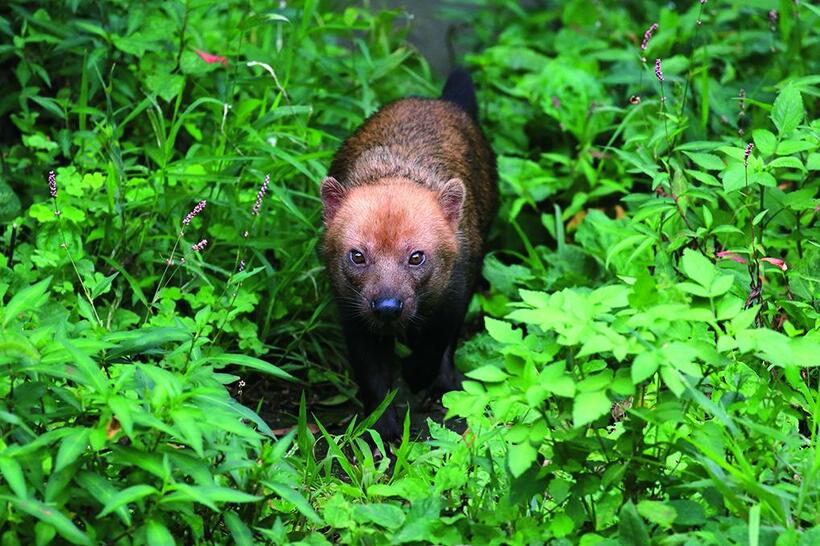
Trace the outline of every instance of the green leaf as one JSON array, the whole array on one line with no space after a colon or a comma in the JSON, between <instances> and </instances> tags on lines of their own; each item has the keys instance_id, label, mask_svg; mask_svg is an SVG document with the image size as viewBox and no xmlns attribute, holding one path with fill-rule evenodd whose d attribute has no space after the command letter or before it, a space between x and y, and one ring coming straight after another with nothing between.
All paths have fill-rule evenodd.
<instances>
[{"instance_id":1,"label":"green leaf","mask_svg":"<svg viewBox=\"0 0 820 546\"><path fill-rule=\"evenodd\" d=\"M498 342L508 344L520 344L523 338L522 330L514 329L510 323L489 317L485 317L485 326L490 336Z\"/></svg>"},{"instance_id":2,"label":"green leaf","mask_svg":"<svg viewBox=\"0 0 820 546\"><path fill-rule=\"evenodd\" d=\"M780 137L786 136L794 130L798 126L804 115L802 99L799 91L794 86L787 86L778 95L774 103L771 114L771 118L778 130Z\"/></svg>"},{"instance_id":3,"label":"green leaf","mask_svg":"<svg viewBox=\"0 0 820 546\"><path fill-rule=\"evenodd\" d=\"M618 531L621 544L632 546L650 546L649 534L643 521L640 517L633 503L629 501L622 506L619 515Z\"/></svg>"},{"instance_id":4,"label":"green leaf","mask_svg":"<svg viewBox=\"0 0 820 546\"><path fill-rule=\"evenodd\" d=\"M60 206L60 214L63 219L71 221L79 224L84 222L86 218L86 213L81 209L67 204L65 204Z\"/></svg>"},{"instance_id":5,"label":"green leaf","mask_svg":"<svg viewBox=\"0 0 820 546\"><path fill-rule=\"evenodd\" d=\"M570 398L574 397L576 391L575 387L575 383L572 377L568 374L564 374L547 379L542 376L541 386L546 390L558 396L566 398Z\"/></svg>"},{"instance_id":6,"label":"green leaf","mask_svg":"<svg viewBox=\"0 0 820 546\"><path fill-rule=\"evenodd\" d=\"M660 368L660 373L664 383L677 397L681 396L685 390L685 386L683 382L683 378L678 370L671 366L665 365Z\"/></svg>"},{"instance_id":7,"label":"green leaf","mask_svg":"<svg viewBox=\"0 0 820 546\"><path fill-rule=\"evenodd\" d=\"M0 499L10 502L16 509L26 513L36 518L41 521L53 526L61 536L73 544L86 545L90 546L92 542L87 535L78 528L70 519L57 509L40 502L30 499L21 499L5 495L0 495Z\"/></svg>"},{"instance_id":8,"label":"green leaf","mask_svg":"<svg viewBox=\"0 0 820 546\"><path fill-rule=\"evenodd\" d=\"M726 166L720 157L712 154L691 152L684 152L695 164L704 169L709 170L723 170Z\"/></svg>"},{"instance_id":9,"label":"green leaf","mask_svg":"<svg viewBox=\"0 0 820 546\"><path fill-rule=\"evenodd\" d=\"M76 368L78 377L78 381L92 388L98 393L103 394L107 393L110 389L109 383L108 379L98 363L87 354L79 349L73 344L66 340L61 340L62 344L72 357L71 365L67 365L67 369L71 367Z\"/></svg>"},{"instance_id":10,"label":"green leaf","mask_svg":"<svg viewBox=\"0 0 820 546\"><path fill-rule=\"evenodd\" d=\"M740 189L746 187L747 183L746 178L746 172L743 165L736 164L731 166L721 174L721 178L724 190L727 192L735 191Z\"/></svg>"},{"instance_id":11,"label":"green leaf","mask_svg":"<svg viewBox=\"0 0 820 546\"><path fill-rule=\"evenodd\" d=\"M373 523L382 527L393 530L400 528L404 523L406 518L404 512L401 507L393 504L383 503L374 503L353 506L353 517L358 521L364 523Z\"/></svg>"},{"instance_id":12,"label":"green leaf","mask_svg":"<svg viewBox=\"0 0 820 546\"><path fill-rule=\"evenodd\" d=\"M39 223L44 224L52 223L58 221L54 213L54 209L49 207L46 203L35 203L29 208L28 215L38 221Z\"/></svg>"},{"instance_id":13,"label":"green leaf","mask_svg":"<svg viewBox=\"0 0 820 546\"><path fill-rule=\"evenodd\" d=\"M154 519L150 519L145 523L146 544L153 546L176 546L176 542L167 527L161 522Z\"/></svg>"},{"instance_id":14,"label":"green leaf","mask_svg":"<svg viewBox=\"0 0 820 546\"><path fill-rule=\"evenodd\" d=\"M149 303L146 298L136 279L131 275L128 272L119 262L106 256L98 256L102 259L110 266L118 272L125 278L132 290L134 295L146 308L149 307Z\"/></svg>"},{"instance_id":15,"label":"green leaf","mask_svg":"<svg viewBox=\"0 0 820 546\"><path fill-rule=\"evenodd\" d=\"M182 91L185 79L184 76L159 72L155 72L148 75L145 79L145 83L150 91L158 95L166 101L170 101Z\"/></svg>"},{"instance_id":16,"label":"green leaf","mask_svg":"<svg viewBox=\"0 0 820 546\"><path fill-rule=\"evenodd\" d=\"M322 525L322 519L305 498L297 491L290 486L277 482L263 481L262 484L270 489L282 498L294 505L299 512L316 525Z\"/></svg>"},{"instance_id":17,"label":"green leaf","mask_svg":"<svg viewBox=\"0 0 820 546\"><path fill-rule=\"evenodd\" d=\"M108 358L112 359L127 354L139 354L155 348L160 348L166 344L191 340L191 333L184 329L171 327L158 328L150 327L144 327L135 330L116 332L106 335L103 339L108 342L117 344L117 346L109 351Z\"/></svg>"},{"instance_id":18,"label":"green leaf","mask_svg":"<svg viewBox=\"0 0 820 546\"><path fill-rule=\"evenodd\" d=\"M759 546L760 540L760 528L761 504L756 504L749 510L748 519L748 530L749 546Z\"/></svg>"},{"instance_id":19,"label":"green leaf","mask_svg":"<svg viewBox=\"0 0 820 546\"><path fill-rule=\"evenodd\" d=\"M505 381L509 376L502 370L496 366L492 365L485 365L481 367L470 371L465 374L468 378L489 383Z\"/></svg>"},{"instance_id":20,"label":"green leaf","mask_svg":"<svg viewBox=\"0 0 820 546\"><path fill-rule=\"evenodd\" d=\"M690 526L703 525L706 521L704 508L699 503L689 500L683 499L681 500L672 500L667 503L676 511L676 517L674 521L674 525Z\"/></svg>"},{"instance_id":21,"label":"green leaf","mask_svg":"<svg viewBox=\"0 0 820 546\"><path fill-rule=\"evenodd\" d=\"M223 513L223 521L230 532L233 539L233 543L237 546L254 546L253 533L249 528L235 512L230 510ZM147 544L153 544L150 540Z\"/></svg>"},{"instance_id":22,"label":"green leaf","mask_svg":"<svg viewBox=\"0 0 820 546\"><path fill-rule=\"evenodd\" d=\"M777 168L794 168L803 171L807 170L800 159L796 157L786 156L788 157L780 157L768 163L766 167L770 169Z\"/></svg>"},{"instance_id":23,"label":"green leaf","mask_svg":"<svg viewBox=\"0 0 820 546\"><path fill-rule=\"evenodd\" d=\"M605 390L599 391L579 393L574 398L572 415L574 427L580 427L589 423L610 412L612 403L608 397Z\"/></svg>"},{"instance_id":24,"label":"green leaf","mask_svg":"<svg viewBox=\"0 0 820 546\"><path fill-rule=\"evenodd\" d=\"M92 300L105 293L109 290L112 282L120 273L116 272L112 274L104 277L98 282L95 285L91 290L91 298Z\"/></svg>"},{"instance_id":25,"label":"green leaf","mask_svg":"<svg viewBox=\"0 0 820 546\"><path fill-rule=\"evenodd\" d=\"M757 171L759 172L749 173L749 183L750 185L754 184L766 187L775 187L777 184L777 182L773 175L767 172L763 171Z\"/></svg>"},{"instance_id":26,"label":"green leaf","mask_svg":"<svg viewBox=\"0 0 820 546\"><path fill-rule=\"evenodd\" d=\"M209 362L217 364L214 369L219 369L227 365L234 365L259 371L280 379L291 381L296 381L295 377L278 367L263 360L246 355L236 354L222 354L208 356L198 360L194 364L199 364L205 362Z\"/></svg>"},{"instance_id":27,"label":"green leaf","mask_svg":"<svg viewBox=\"0 0 820 546\"><path fill-rule=\"evenodd\" d=\"M0 178L0 223L8 223L21 212L21 201L15 192L7 182Z\"/></svg>"},{"instance_id":28,"label":"green leaf","mask_svg":"<svg viewBox=\"0 0 820 546\"><path fill-rule=\"evenodd\" d=\"M207 420L201 411L195 410L191 408L182 408L170 411L173 419L175 427L180 431L182 439L201 457L204 457L201 424L207 425Z\"/></svg>"},{"instance_id":29,"label":"green leaf","mask_svg":"<svg viewBox=\"0 0 820 546\"><path fill-rule=\"evenodd\" d=\"M776 151L777 155L792 155L792 154L809 150L816 149L818 145L809 141L803 140L785 140L779 144Z\"/></svg>"},{"instance_id":30,"label":"green leaf","mask_svg":"<svg viewBox=\"0 0 820 546\"><path fill-rule=\"evenodd\" d=\"M110 481L95 473L88 471L82 471L75 477L75 481L92 496L93 499L103 505L111 500L118 492L111 483ZM114 511L124 524L129 527L131 526L131 516L126 506L121 506Z\"/></svg>"},{"instance_id":31,"label":"green leaf","mask_svg":"<svg viewBox=\"0 0 820 546\"><path fill-rule=\"evenodd\" d=\"M575 525L573 520L564 513L559 513L551 518L550 525L550 530L556 537L561 538L570 534L574 528Z\"/></svg>"},{"instance_id":32,"label":"green leaf","mask_svg":"<svg viewBox=\"0 0 820 546\"><path fill-rule=\"evenodd\" d=\"M536 460L538 452L528 441L510 445L508 449L508 456L507 458L510 471L513 477L518 478L531 467Z\"/></svg>"},{"instance_id":33,"label":"green leaf","mask_svg":"<svg viewBox=\"0 0 820 546\"><path fill-rule=\"evenodd\" d=\"M734 283L734 276L730 275L719 275L713 282L709 290L709 297L714 298L724 294L730 290Z\"/></svg>"},{"instance_id":34,"label":"green leaf","mask_svg":"<svg viewBox=\"0 0 820 546\"><path fill-rule=\"evenodd\" d=\"M239 490L226 487L216 486L199 486L193 488L198 494L214 503L244 503L257 502L263 498L256 495L252 495Z\"/></svg>"},{"instance_id":35,"label":"green leaf","mask_svg":"<svg viewBox=\"0 0 820 546\"><path fill-rule=\"evenodd\" d=\"M78 459L88 446L89 438L91 430L87 428L79 428L74 430L70 435L65 437L62 441L56 458L55 471L58 472Z\"/></svg>"},{"instance_id":36,"label":"green leaf","mask_svg":"<svg viewBox=\"0 0 820 546\"><path fill-rule=\"evenodd\" d=\"M670 528L677 517L677 513L674 508L663 502L648 500L643 500L638 503L637 508L638 513L644 518L653 523L665 528Z\"/></svg>"},{"instance_id":37,"label":"green leaf","mask_svg":"<svg viewBox=\"0 0 820 546\"><path fill-rule=\"evenodd\" d=\"M711 186L719 187L723 185L713 176L713 175L699 171L690 169L686 169L684 172L688 175L702 183Z\"/></svg>"},{"instance_id":38,"label":"green leaf","mask_svg":"<svg viewBox=\"0 0 820 546\"><path fill-rule=\"evenodd\" d=\"M774 154L777 144L777 139L773 133L765 129L758 129L753 132L754 143L756 147L763 156L768 156Z\"/></svg>"},{"instance_id":39,"label":"green leaf","mask_svg":"<svg viewBox=\"0 0 820 546\"><path fill-rule=\"evenodd\" d=\"M680 261L680 265L684 273L690 278L706 289L710 288L716 275L716 269L713 263L702 254L694 250L686 248Z\"/></svg>"},{"instance_id":40,"label":"green leaf","mask_svg":"<svg viewBox=\"0 0 820 546\"><path fill-rule=\"evenodd\" d=\"M22 313L35 310L41 307L47 299L46 293L51 280L50 276L45 279L33 285L24 288L14 295L4 309L2 314L4 327L8 325L10 321Z\"/></svg>"},{"instance_id":41,"label":"green leaf","mask_svg":"<svg viewBox=\"0 0 820 546\"><path fill-rule=\"evenodd\" d=\"M18 462L14 459L7 457L0 457L0 471L11 489L19 498L24 499L28 497L25 479L22 469Z\"/></svg>"},{"instance_id":42,"label":"green leaf","mask_svg":"<svg viewBox=\"0 0 820 546\"><path fill-rule=\"evenodd\" d=\"M133 420L131 410L131 405L133 401L127 398L119 396L113 396L108 399L108 405L120 423L127 436L132 437L134 432L133 429Z\"/></svg>"},{"instance_id":43,"label":"green leaf","mask_svg":"<svg viewBox=\"0 0 820 546\"><path fill-rule=\"evenodd\" d=\"M211 395L202 394L194 397L195 400L201 404L200 407L207 408L211 406L222 409L234 414L242 419L246 419L256 424L260 432L270 437L274 437L273 431L267 423L253 411L228 396L223 398Z\"/></svg>"},{"instance_id":44,"label":"green leaf","mask_svg":"<svg viewBox=\"0 0 820 546\"><path fill-rule=\"evenodd\" d=\"M808 156L806 164L806 168L811 171L815 171L820 170L820 153L812 153Z\"/></svg>"},{"instance_id":45,"label":"green leaf","mask_svg":"<svg viewBox=\"0 0 820 546\"><path fill-rule=\"evenodd\" d=\"M633 383L637 384L649 378L657 371L659 364L657 353L653 351L648 351L638 354L634 360L631 369L631 375Z\"/></svg>"},{"instance_id":46,"label":"green leaf","mask_svg":"<svg viewBox=\"0 0 820 546\"><path fill-rule=\"evenodd\" d=\"M764 209L764 210L755 215L755 216L752 221L752 226L757 226L763 218L767 215L768 211L768 209Z\"/></svg>"},{"instance_id":47,"label":"green leaf","mask_svg":"<svg viewBox=\"0 0 820 546\"><path fill-rule=\"evenodd\" d=\"M96 518L101 518L107 515L121 507L133 502L135 502L150 495L158 494L160 492L155 488L146 484L142 484L129 487L117 493L106 503L101 511Z\"/></svg>"},{"instance_id":48,"label":"green leaf","mask_svg":"<svg viewBox=\"0 0 820 546\"><path fill-rule=\"evenodd\" d=\"M576 389L580 392L586 392L603 390L611 384L613 377L613 373L611 369L604 369L602 372L588 375L586 378L576 383Z\"/></svg>"},{"instance_id":49,"label":"green leaf","mask_svg":"<svg viewBox=\"0 0 820 546\"><path fill-rule=\"evenodd\" d=\"M55 527L42 521L38 521L35 525L35 546L46 546L52 543L56 534L56 530Z\"/></svg>"}]
</instances>

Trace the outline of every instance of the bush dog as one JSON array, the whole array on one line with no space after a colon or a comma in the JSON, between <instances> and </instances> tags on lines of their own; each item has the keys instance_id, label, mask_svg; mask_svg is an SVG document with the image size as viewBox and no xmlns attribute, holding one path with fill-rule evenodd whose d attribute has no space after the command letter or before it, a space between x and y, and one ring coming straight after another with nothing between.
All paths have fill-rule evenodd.
<instances>
[{"instance_id":1,"label":"bush dog","mask_svg":"<svg viewBox=\"0 0 820 546\"><path fill-rule=\"evenodd\" d=\"M486 232L497 210L497 169L494 155L477 122L477 104L471 76L462 69L450 74L440 99L407 98L387 105L364 122L340 147L321 186L324 228L323 255L338 304L351 365L364 407L369 413L383 401L392 383L395 338L405 341L412 353L402 365L402 375L414 393L429 387L428 394L435 397L460 386L460 377L453 364L454 350L482 262ZM391 404L373 426L387 442L401 436L400 419Z\"/></svg>"}]
</instances>

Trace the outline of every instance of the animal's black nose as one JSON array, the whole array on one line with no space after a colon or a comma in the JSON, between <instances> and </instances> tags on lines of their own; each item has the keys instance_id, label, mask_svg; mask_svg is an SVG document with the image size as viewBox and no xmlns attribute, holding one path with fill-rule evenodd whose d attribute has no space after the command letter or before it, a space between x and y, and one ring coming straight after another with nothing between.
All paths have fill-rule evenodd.
<instances>
[{"instance_id":1,"label":"animal's black nose","mask_svg":"<svg viewBox=\"0 0 820 546\"><path fill-rule=\"evenodd\" d=\"M403 306L403 302L397 298L377 298L371 301L371 307L379 319L386 320L394 320L400 316Z\"/></svg>"}]
</instances>

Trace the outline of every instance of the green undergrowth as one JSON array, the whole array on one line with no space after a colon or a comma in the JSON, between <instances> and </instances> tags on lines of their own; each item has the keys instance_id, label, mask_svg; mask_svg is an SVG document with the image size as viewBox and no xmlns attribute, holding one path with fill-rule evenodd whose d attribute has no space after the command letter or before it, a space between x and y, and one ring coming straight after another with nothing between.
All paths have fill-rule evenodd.
<instances>
[{"instance_id":1,"label":"green undergrowth","mask_svg":"<svg viewBox=\"0 0 820 546\"><path fill-rule=\"evenodd\" d=\"M0 103L0 541L5 544L545 544L692 544L806 546L820 542L820 377L818 179L820 152L818 32L820 11L809 2L771 1L612 4L568 1L537 9L501 1L443 4L440 15L454 22L456 44L477 82L483 125L498 156L502 204L468 320L474 332L458 349L457 360L468 381L442 400L449 416L467 422L463 435L429 420L429 438L421 440L406 418L404 437L386 458L380 439L367 429L377 417L330 422L316 417L315 407L354 400L342 338L316 248L321 221L318 185L340 140L382 104L407 95L435 96L442 85L405 37L413 22L407 13L331 2L12 2L0 7L0 59L5 75Z\"/></svg>"}]
</instances>

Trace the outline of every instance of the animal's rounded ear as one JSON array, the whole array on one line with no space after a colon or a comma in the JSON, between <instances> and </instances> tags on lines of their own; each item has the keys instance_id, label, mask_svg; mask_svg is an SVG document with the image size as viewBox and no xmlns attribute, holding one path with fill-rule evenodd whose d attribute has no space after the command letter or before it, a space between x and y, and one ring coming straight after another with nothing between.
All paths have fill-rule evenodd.
<instances>
[{"instance_id":1,"label":"animal's rounded ear","mask_svg":"<svg viewBox=\"0 0 820 546\"><path fill-rule=\"evenodd\" d=\"M466 189L461 179L457 178L452 178L446 182L439 192L438 198L445 216L450 224L456 227L460 221L463 207Z\"/></svg>"},{"instance_id":2,"label":"animal's rounded ear","mask_svg":"<svg viewBox=\"0 0 820 546\"><path fill-rule=\"evenodd\" d=\"M321 199L323 206L323 219L326 224L334 217L340 206L347 190L334 177L328 176L322 182L320 192Z\"/></svg>"}]
</instances>

